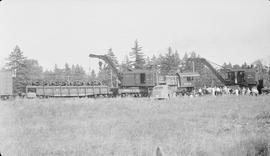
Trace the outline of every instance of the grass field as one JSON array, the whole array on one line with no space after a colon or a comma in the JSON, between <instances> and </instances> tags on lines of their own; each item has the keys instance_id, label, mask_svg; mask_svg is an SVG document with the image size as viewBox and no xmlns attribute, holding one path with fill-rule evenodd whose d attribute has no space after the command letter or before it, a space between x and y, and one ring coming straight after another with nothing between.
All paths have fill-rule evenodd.
<instances>
[{"instance_id":1,"label":"grass field","mask_svg":"<svg viewBox=\"0 0 270 156\"><path fill-rule=\"evenodd\" d=\"M3 156L15 156L19 155L23 156L54 155L60 156L64 155L111 156L109 155L130 156L154 156L158 145L165 156L174 156L178 155L189 156L219 156L223 155L228 156L246 156L248 151L254 155L254 151L256 145L266 143L270 144L270 96L260 96L256 97L248 96L229 96L219 97L205 96L207 97L189 98L181 98L157 101L145 98L87 99L20 99L12 101L0 101L0 150Z\"/></svg>"}]
</instances>

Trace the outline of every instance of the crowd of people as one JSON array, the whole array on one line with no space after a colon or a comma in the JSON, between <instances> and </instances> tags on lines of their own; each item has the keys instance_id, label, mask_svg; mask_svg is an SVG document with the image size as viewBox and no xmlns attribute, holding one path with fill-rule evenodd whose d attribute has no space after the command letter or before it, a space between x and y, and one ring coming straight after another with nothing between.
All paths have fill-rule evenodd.
<instances>
[{"instance_id":1,"label":"crowd of people","mask_svg":"<svg viewBox=\"0 0 270 156\"><path fill-rule=\"evenodd\" d=\"M214 96L227 95L235 95L237 96L242 95L246 95L255 96L259 95L259 92L257 88L255 87L252 88L246 87L233 86L231 87L223 86L225 87L220 87L214 86L216 87L208 87L198 88L194 89L193 94L192 92L191 96L200 96L208 94L210 94Z\"/></svg>"}]
</instances>

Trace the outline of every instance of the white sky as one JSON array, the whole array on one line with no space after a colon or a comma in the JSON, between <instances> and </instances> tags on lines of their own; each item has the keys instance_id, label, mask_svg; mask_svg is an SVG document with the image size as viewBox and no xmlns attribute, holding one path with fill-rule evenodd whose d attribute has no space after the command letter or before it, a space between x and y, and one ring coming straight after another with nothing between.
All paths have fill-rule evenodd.
<instances>
[{"instance_id":1,"label":"white sky","mask_svg":"<svg viewBox=\"0 0 270 156\"><path fill-rule=\"evenodd\" d=\"M46 69L52 69L55 63L62 67L65 62L72 64L80 64L88 71L89 67L94 70L98 68L98 60L88 58L89 53L101 54L105 54L111 47L120 61L130 52L136 38L143 47L144 54L150 56L156 54L165 53L167 48L171 46L179 52L181 57L187 52L195 51L203 57L219 64L226 62L237 63L241 64L245 61L250 63L256 59L270 55L270 0L56 0L2 0L0 3L0 66L4 64L4 60L17 44L28 58L37 59L42 66Z\"/></svg>"}]
</instances>

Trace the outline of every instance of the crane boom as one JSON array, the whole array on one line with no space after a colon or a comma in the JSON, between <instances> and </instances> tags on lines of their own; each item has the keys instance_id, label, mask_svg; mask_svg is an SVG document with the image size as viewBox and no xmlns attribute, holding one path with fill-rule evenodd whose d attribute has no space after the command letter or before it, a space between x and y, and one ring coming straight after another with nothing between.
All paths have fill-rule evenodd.
<instances>
[{"instance_id":1,"label":"crane boom","mask_svg":"<svg viewBox=\"0 0 270 156\"><path fill-rule=\"evenodd\" d=\"M225 80L216 70L205 58L193 58L189 60L196 61L197 61L208 67L208 69L210 69L217 78L225 85L233 85L232 82L228 81Z\"/></svg>"},{"instance_id":2,"label":"crane boom","mask_svg":"<svg viewBox=\"0 0 270 156\"><path fill-rule=\"evenodd\" d=\"M101 59L105 61L111 68L113 71L117 76L120 81L122 80L122 73L120 73L112 61L108 56L104 55L89 54L89 57Z\"/></svg>"}]
</instances>

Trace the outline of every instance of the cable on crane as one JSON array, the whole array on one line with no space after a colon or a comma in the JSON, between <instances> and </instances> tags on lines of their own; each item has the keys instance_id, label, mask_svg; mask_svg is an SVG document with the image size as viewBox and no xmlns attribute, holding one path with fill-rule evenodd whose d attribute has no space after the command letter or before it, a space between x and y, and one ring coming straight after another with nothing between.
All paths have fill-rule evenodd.
<instances>
[{"instance_id":1,"label":"cable on crane","mask_svg":"<svg viewBox=\"0 0 270 156\"><path fill-rule=\"evenodd\" d=\"M226 70L233 70L230 68L226 68L212 61L206 60L209 62L216 65L217 66L218 66Z\"/></svg>"}]
</instances>

